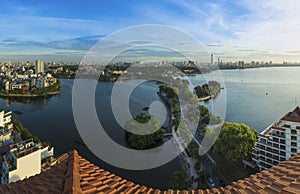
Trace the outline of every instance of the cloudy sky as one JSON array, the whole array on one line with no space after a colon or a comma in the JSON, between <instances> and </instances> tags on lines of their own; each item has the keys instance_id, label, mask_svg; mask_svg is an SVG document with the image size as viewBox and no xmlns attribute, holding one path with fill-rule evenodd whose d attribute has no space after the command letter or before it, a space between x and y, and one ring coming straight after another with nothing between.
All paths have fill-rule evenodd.
<instances>
[{"instance_id":1,"label":"cloudy sky","mask_svg":"<svg viewBox=\"0 0 300 194\"><path fill-rule=\"evenodd\" d=\"M300 62L300 1L296 0L202 0L193 1L189 0L164 0L142 1L134 0L130 1L114 0L116 1L92 0L63 1L59 0L44 1L28 0L0 0L0 61L7 60L31 60L37 57L47 60L67 60L80 61L86 52L96 43L110 34L118 30L135 25L146 24L159 24L172 26L190 34L205 45L209 51L213 53L224 61L234 61L238 60L253 61L272 61L276 62L289 61Z\"/></svg>"}]
</instances>

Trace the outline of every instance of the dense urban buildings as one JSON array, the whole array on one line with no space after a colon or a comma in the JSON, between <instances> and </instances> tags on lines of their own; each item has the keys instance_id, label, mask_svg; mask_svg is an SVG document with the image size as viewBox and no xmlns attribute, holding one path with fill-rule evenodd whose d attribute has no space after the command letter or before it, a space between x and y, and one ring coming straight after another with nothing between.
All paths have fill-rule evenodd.
<instances>
[{"instance_id":1,"label":"dense urban buildings","mask_svg":"<svg viewBox=\"0 0 300 194\"><path fill-rule=\"evenodd\" d=\"M28 93L40 88L45 88L54 84L57 83L57 78L53 77L51 72L45 73L44 61L40 60L36 60L35 67L28 62L20 64L14 64L10 62L0 63L0 90L5 93Z\"/></svg>"},{"instance_id":2,"label":"dense urban buildings","mask_svg":"<svg viewBox=\"0 0 300 194\"><path fill-rule=\"evenodd\" d=\"M298 107L293 110L293 111L288 113L282 117L279 121L274 123L267 128L259 134L258 140L256 145L253 149L253 159L257 164L261 171L263 170L279 164L281 162L286 160L300 152L300 108Z\"/></svg>"}]
</instances>

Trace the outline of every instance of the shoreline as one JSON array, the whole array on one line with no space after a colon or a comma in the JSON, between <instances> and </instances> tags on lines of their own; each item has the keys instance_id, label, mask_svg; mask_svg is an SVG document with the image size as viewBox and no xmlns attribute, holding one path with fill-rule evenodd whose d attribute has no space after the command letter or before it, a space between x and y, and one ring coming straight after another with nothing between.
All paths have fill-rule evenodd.
<instances>
[{"instance_id":1,"label":"shoreline","mask_svg":"<svg viewBox=\"0 0 300 194\"><path fill-rule=\"evenodd\" d=\"M238 67L231 68L227 67L224 67L222 66L217 69L212 70L212 71L200 73L186 73L186 76L194 76L200 74L207 74L213 72L217 70L242 70L253 69L270 68L282 68L299 67L300 69L300 64L292 65L293 64L282 65L278 65L274 64L276 65L267 66L249 67L242 67L244 68ZM88 75L70 76L71 77L65 76L55 76L56 78L61 79L67 79L71 80L78 79L96 79L100 82L111 82L113 83L117 81L111 80L99 80L99 75L97 74L93 75L86 76ZM130 80L128 77L127 79L122 80L120 81ZM131 79L138 79L135 77L131 77Z\"/></svg>"},{"instance_id":2,"label":"shoreline","mask_svg":"<svg viewBox=\"0 0 300 194\"><path fill-rule=\"evenodd\" d=\"M207 97L198 98L198 101L201 101L199 102L203 101L207 101L213 98L212 96L205 96Z\"/></svg>"},{"instance_id":3,"label":"shoreline","mask_svg":"<svg viewBox=\"0 0 300 194\"><path fill-rule=\"evenodd\" d=\"M51 92L44 94L6 94L0 93L0 97L13 98L33 98L46 97L56 95L61 94L61 91L57 91L55 92Z\"/></svg>"}]
</instances>

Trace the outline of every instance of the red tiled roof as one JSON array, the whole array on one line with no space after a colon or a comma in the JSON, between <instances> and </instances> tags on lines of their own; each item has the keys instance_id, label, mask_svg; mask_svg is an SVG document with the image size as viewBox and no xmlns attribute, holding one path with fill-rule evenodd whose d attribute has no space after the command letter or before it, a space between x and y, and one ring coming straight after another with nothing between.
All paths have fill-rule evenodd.
<instances>
[{"instance_id":1,"label":"red tiled roof","mask_svg":"<svg viewBox=\"0 0 300 194\"><path fill-rule=\"evenodd\" d=\"M156 189L150 188L134 183L115 175L96 166L85 159L78 155L77 151L73 151L71 154L62 156L60 163L48 170L40 174L21 181L0 186L0 193L79 193L122 194L187 194L222 193L273 193L300 194L300 154L299 154L284 162L267 170L262 171L245 179L234 182L232 184L225 187L193 191L177 191L171 190L163 191Z\"/></svg>"},{"instance_id":2,"label":"red tiled roof","mask_svg":"<svg viewBox=\"0 0 300 194\"><path fill-rule=\"evenodd\" d=\"M284 120L294 122L300 122L300 108L298 107L297 107L291 112L290 112L284 116L281 120Z\"/></svg>"},{"instance_id":3,"label":"red tiled roof","mask_svg":"<svg viewBox=\"0 0 300 194\"><path fill-rule=\"evenodd\" d=\"M294 111L292 112L295 112L300 118L300 108L298 107L296 107Z\"/></svg>"},{"instance_id":4,"label":"red tiled roof","mask_svg":"<svg viewBox=\"0 0 300 194\"><path fill-rule=\"evenodd\" d=\"M281 127L274 126L270 127L277 130L285 131L285 129Z\"/></svg>"}]
</instances>

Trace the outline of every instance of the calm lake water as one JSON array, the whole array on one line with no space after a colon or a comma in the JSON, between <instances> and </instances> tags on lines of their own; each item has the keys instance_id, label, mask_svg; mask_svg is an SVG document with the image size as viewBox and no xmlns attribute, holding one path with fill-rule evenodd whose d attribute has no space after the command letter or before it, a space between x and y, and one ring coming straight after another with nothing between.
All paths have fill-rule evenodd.
<instances>
[{"instance_id":1,"label":"calm lake water","mask_svg":"<svg viewBox=\"0 0 300 194\"><path fill-rule=\"evenodd\" d=\"M259 132L272 123L280 118L284 114L295 107L295 101L300 101L300 68L296 67L291 67L287 68L267 68L236 70L221 70L224 81L223 85L226 89L227 99L226 101L227 105L225 120L233 122L244 123L248 125ZM180 160L177 158L165 165L155 169L144 171L132 171L120 169L112 166L95 157L86 147L74 143L74 139L79 136L74 122L72 111L72 80L62 80L62 94L51 98L47 100L43 99L24 102L15 102L5 99L0 99L0 106L6 110L18 110L24 113L16 116L33 134L38 136L43 141L49 141L55 148L56 155L75 149L79 151L79 154L86 158L97 165L118 175L134 182L157 188L164 189L168 188L169 179L173 171L180 169ZM126 142L124 136L124 132L114 120L110 105L110 96L113 83L107 83L99 82L97 87L95 100L97 108L97 112L100 120L106 129L108 134L118 143L126 146ZM138 87L133 93L130 99L130 107L133 115L139 114L145 106L149 106L151 102L160 100L156 93L158 89L158 85L154 82L148 82ZM195 85L204 83L202 74L201 75L189 76L190 81ZM223 101L221 94L215 100L202 103L210 108L211 103L218 103ZM213 77L215 73L213 72L208 75Z\"/></svg>"}]
</instances>

